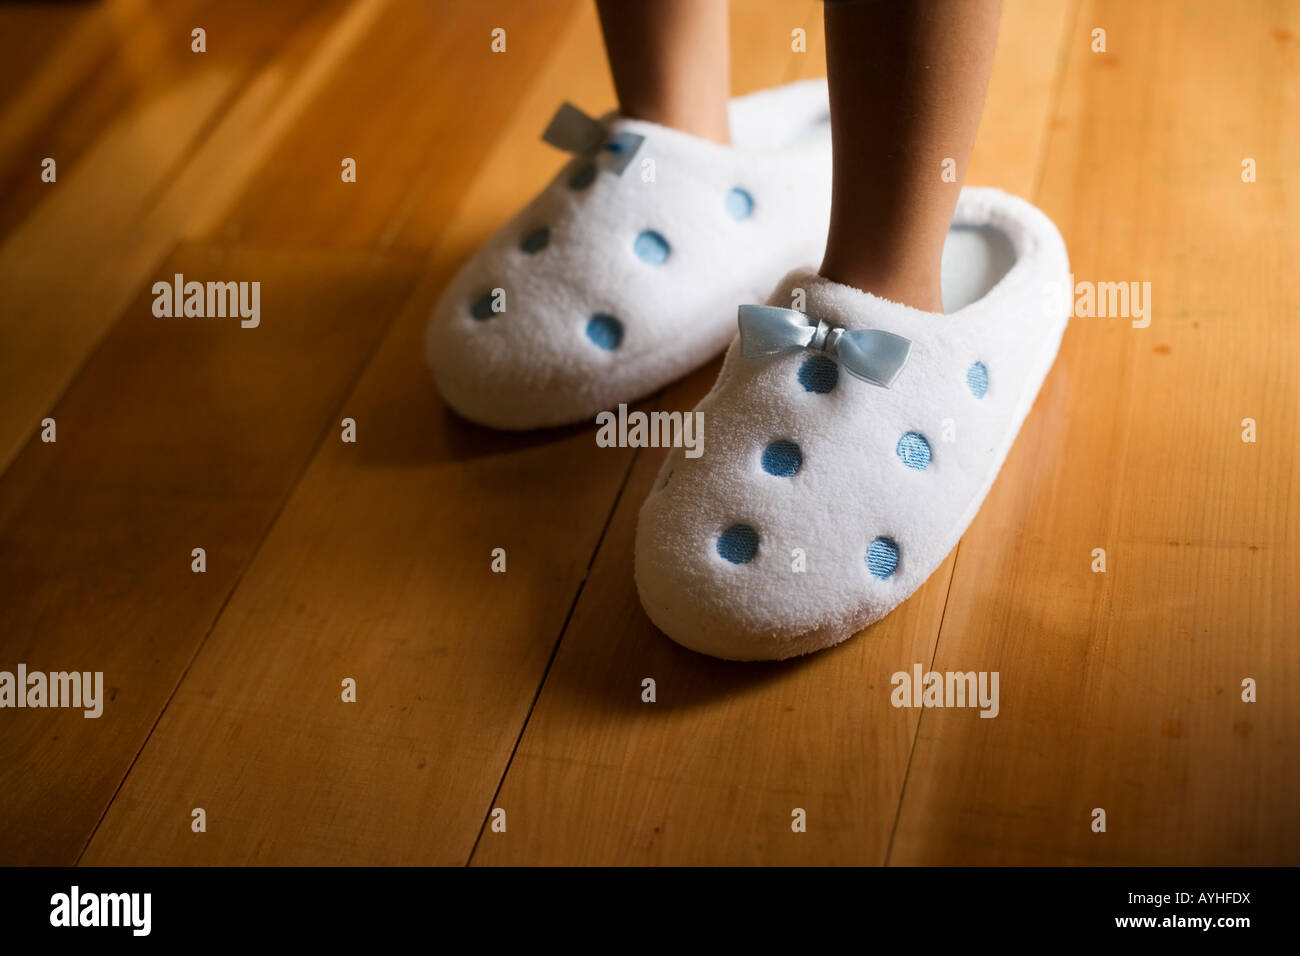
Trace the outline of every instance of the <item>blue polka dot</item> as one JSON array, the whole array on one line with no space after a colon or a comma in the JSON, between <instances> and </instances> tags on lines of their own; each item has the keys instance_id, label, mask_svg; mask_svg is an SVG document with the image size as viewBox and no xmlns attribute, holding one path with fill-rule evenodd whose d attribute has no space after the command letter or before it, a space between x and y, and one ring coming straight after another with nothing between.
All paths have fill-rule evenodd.
<instances>
[{"instance_id":1,"label":"blue polka dot","mask_svg":"<svg viewBox=\"0 0 1300 956\"><path fill-rule=\"evenodd\" d=\"M638 235L634 243L634 253L643 261L652 265L662 265L668 258L670 249L669 245L663 236L653 230L645 230Z\"/></svg>"},{"instance_id":2,"label":"blue polka dot","mask_svg":"<svg viewBox=\"0 0 1300 956\"><path fill-rule=\"evenodd\" d=\"M929 443L923 436L915 432L910 432L901 436L895 450L905 466L915 470L925 470L931 459L931 449Z\"/></svg>"},{"instance_id":3,"label":"blue polka dot","mask_svg":"<svg viewBox=\"0 0 1300 956\"><path fill-rule=\"evenodd\" d=\"M745 190L740 188L734 188L727 193L725 201L725 208L730 217L737 221L742 221L750 217L753 211L754 203L752 196Z\"/></svg>"},{"instance_id":4,"label":"blue polka dot","mask_svg":"<svg viewBox=\"0 0 1300 956\"><path fill-rule=\"evenodd\" d=\"M736 524L723 531L717 540L717 552L723 558L733 564L746 564L754 558L758 550L759 538L757 531L748 525Z\"/></svg>"},{"instance_id":5,"label":"blue polka dot","mask_svg":"<svg viewBox=\"0 0 1300 956\"><path fill-rule=\"evenodd\" d=\"M897 568L899 557L899 551L895 542L891 539L884 537L878 537L870 545L866 554L866 563L871 574L876 577L883 580L891 576Z\"/></svg>"},{"instance_id":6,"label":"blue polka dot","mask_svg":"<svg viewBox=\"0 0 1300 956\"><path fill-rule=\"evenodd\" d=\"M978 399L982 399L987 393L989 382L988 370L983 363L977 361L967 370L966 381L973 395Z\"/></svg>"},{"instance_id":7,"label":"blue polka dot","mask_svg":"<svg viewBox=\"0 0 1300 956\"><path fill-rule=\"evenodd\" d=\"M534 254L545 248L549 242L549 229L546 227L540 227L527 234L520 243L520 249L527 254Z\"/></svg>"},{"instance_id":8,"label":"blue polka dot","mask_svg":"<svg viewBox=\"0 0 1300 956\"><path fill-rule=\"evenodd\" d=\"M474 319L481 321L487 320L495 314L492 307L494 299L494 293L492 289L486 292L471 305L471 314Z\"/></svg>"},{"instance_id":9,"label":"blue polka dot","mask_svg":"<svg viewBox=\"0 0 1300 956\"><path fill-rule=\"evenodd\" d=\"M606 314L597 314L590 319L586 328L586 333L590 340L602 349L613 350L621 344L624 332L623 325L618 319Z\"/></svg>"},{"instance_id":10,"label":"blue polka dot","mask_svg":"<svg viewBox=\"0 0 1300 956\"><path fill-rule=\"evenodd\" d=\"M814 356L807 359L801 366L798 372L798 380L806 391L817 393L827 393L833 390L837 383L839 374L837 362L825 356Z\"/></svg>"},{"instance_id":11,"label":"blue polka dot","mask_svg":"<svg viewBox=\"0 0 1300 956\"><path fill-rule=\"evenodd\" d=\"M575 190L581 190L586 188L591 185L595 178L597 173L597 167L593 163L588 163L580 168L573 174L568 183L569 188Z\"/></svg>"},{"instance_id":12,"label":"blue polka dot","mask_svg":"<svg viewBox=\"0 0 1300 956\"><path fill-rule=\"evenodd\" d=\"M791 477L799 471L802 463L802 456L800 448L795 442L783 439L772 442L764 449L761 460L763 469L769 474L779 477Z\"/></svg>"}]
</instances>

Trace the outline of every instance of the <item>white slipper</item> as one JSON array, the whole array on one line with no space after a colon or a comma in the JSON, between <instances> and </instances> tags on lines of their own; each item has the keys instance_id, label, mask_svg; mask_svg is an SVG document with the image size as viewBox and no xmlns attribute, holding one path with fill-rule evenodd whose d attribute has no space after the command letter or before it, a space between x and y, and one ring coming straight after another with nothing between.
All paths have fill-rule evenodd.
<instances>
[{"instance_id":1,"label":"white slipper","mask_svg":"<svg viewBox=\"0 0 1300 956\"><path fill-rule=\"evenodd\" d=\"M769 301L777 308L741 308L741 335L731 347L716 385L700 404L707 438L702 458L671 451L640 514L636 542L636 579L642 603L654 623L679 644L718 657L743 660L787 658L836 644L885 615L910 595L942 562L977 513L1053 361L1070 312L1066 250L1054 224L1034 206L995 189L963 189L944 254L943 292L947 315L923 313L801 271L788 275ZM802 289L804 314L785 309L798 301Z\"/></svg>"},{"instance_id":2,"label":"white slipper","mask_svg":"<svg viewBox=\"0 0 1300 956\"><path fill-rule=\"evenodd\" d=\"M480 249L449 285L433 315L426 334L426 355L445 400L465 418L500 429L523 429L572 423L651 393L722 352L734 334L734 304L766 297L776 276L822 255L829 217L830 148L826 83L813 79L734 99L730 112L733 146L726 147L654 124L611 116L598 123L566 105L557 114L545 138L578 154L534 200Z\"/></svg>"}]
</instances>

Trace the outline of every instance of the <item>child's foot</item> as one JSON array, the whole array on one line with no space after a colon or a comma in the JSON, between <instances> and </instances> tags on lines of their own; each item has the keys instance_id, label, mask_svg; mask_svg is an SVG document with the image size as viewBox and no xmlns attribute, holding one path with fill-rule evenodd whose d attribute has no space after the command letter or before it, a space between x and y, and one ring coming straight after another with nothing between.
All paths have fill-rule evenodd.
<instances>
[{"instance_id":1,"label":"child's foot","mask_svg":"<svg viewBox=\"0 0 1300 956\"><path fill-rule=\"evenodd\" d=\"M944 559L975 515L1053 361L1068 317L1067 260L1062 240L1051 222L1030 204L994 189L964 189L944 253L943 286L948 315L919 312L803 271L789 275L769 300L773 308L741 309L741 336L731 347L716 386L699 406L706 420L704 455L694 460L672 451L640 513L636 545L636 579L642 603L652 620L675 641L706 654L733 659L781 659L834 645L889 612L913 592ZM786 310L802 301L804 314Z\"/></svg>"},{"instance_id":2,"label":"child's foot","mask_svg":"<svg viewBox=\"0 0 1300 956\"><path fill-rule=\"evenodd\" d=\"M825 81L806 81L740 98L731 103L732 146L724 146L647 122L610 117L599 125L565 109L548 137L579 153L541 194L479 250L447 288L427 329L426 354L444 398L462 416L496 428L523 429L576 422L653 392L718 354L735 332L730 313L737 301L760 299L770 292L772 277L822 254L829 215L830 159Z\"/></svg>"}]
</instances>

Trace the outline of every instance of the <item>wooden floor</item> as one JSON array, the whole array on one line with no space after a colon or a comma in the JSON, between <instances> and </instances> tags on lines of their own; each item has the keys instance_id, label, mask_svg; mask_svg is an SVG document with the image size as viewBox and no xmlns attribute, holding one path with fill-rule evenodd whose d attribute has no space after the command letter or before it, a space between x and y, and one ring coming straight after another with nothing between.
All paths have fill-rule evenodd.
<instances>
[{"instance_id":1,"label":"wooden floor","mask_svg":"<svg viewBox=\"0 0 1300 956\"><path fill-rule=\"evenodd\" d=\"M596 448L592 425L520 438L462 424L440 402L421 360L422 324L456 265L551 176L561 160L538 136L561 99L598 113L614 101L588 0L107 0L0 7L0 669L103 671L109 700L97 721L72 710L0 710L0 864L1300 863L1300 18L1300 1L1010 0L970 180L1030 197L1060 225L1078 282L1150 282L1151 323L1080 316L992 492L960 545L911 601L855 640L797 663L735 666L690 654L658 634L639 608L630 572L635 519L662 452ZM816 0L733 0L733 86L738 93L825 71ZM262 324L155 318L151 286L174 275L262 283ZM925 668L1000 672L1000 716L890 706L890 674ZM713 364L646 404L687 409L713 381ZM507 53L490 52L492 28L507 29ZM508 573L489 572L495 547L507 549ZM657 680L658 703L641 702L642 678ZM793 29L807 30L807 54L790 52ZM341 419L356 420L357 443L340 441ZM343 158L357 160L357 183L340 181ZM190 51L193 28L206 29L207 52ZM191 571L192 548L206 549L206 572ZM57 182L41 181L43 158L56 160ZM806 810L807 833L792 832L793 809Z\"/></svg>"}]
</instances>

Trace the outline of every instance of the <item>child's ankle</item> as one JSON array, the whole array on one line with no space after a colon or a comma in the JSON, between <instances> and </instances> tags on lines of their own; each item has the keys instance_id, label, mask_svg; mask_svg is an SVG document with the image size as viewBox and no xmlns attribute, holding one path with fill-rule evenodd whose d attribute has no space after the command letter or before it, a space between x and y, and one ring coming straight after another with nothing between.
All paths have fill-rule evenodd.
<instances>
[{"instance_id":1,"label":"child's ankle","mask_svg":"<svg viewBox=\"0 0 1300 956\"><path fill-rule=\"evenodd\" d=\"M729 118L725 106L722 110L704 109L685 104L637 103L620 106L622 115L654 123L723 145L730 144Z\"/></svg>"},{"instance_id":2,"label":"child's ankle","mask_svg":"<svg viewBox=\"0 0 1300 956\"><path fill-rule=\"evenodd\" d=\"M899 303L924 312L943 313L942 291L938 274L909 275L897 270L879 270L837 262L829 254L819 269L819 274L835 282L852 287L890 301Z\"/></svg>"}]
</instances>

